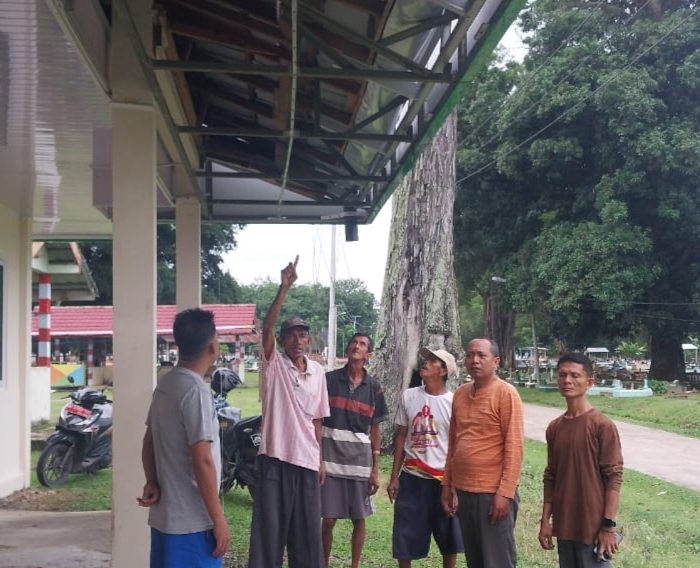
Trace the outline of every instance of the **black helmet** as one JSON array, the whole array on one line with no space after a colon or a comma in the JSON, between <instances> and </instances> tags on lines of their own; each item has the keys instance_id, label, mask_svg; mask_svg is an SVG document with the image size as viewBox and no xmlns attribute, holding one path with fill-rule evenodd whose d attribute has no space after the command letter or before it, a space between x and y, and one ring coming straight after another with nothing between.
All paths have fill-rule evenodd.
<instances>
[{"instance_id":1,"label":"black helmet","mask_svg":"<svg viewBox=\"0 0 700 568\"><path fill-rule=\"evenodd\" d=\"M106 398L103 394L92 388L82 388L72 393L71 396L75 402L87 408L91 408L97 404L102 404L106 402Z\"/></svg>"},{"instance_id":2,"label":"black helmet","mask_svg":"<svg viewBox=\"0 0 700 568\"><path fill-rule=\"evenodd\" d=\"M241 384L242 384L242 380L240 379L239 375L230 369L223 367L216 369L211 376L211 389L219 396L226 397L229 392Z\"/></svg>"}]
</instances>

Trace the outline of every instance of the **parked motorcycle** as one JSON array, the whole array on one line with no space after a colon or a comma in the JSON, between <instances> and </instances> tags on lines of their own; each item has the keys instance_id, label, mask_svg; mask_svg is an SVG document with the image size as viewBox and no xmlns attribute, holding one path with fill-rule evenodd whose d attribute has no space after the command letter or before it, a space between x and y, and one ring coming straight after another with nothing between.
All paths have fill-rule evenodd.
<instances>
[{"instance_id":1,"label":"parked motorcycle","mask_svg":"<svg viewBox=\"0 0 700 568\"><path fill-rule=\"evenodd\" d=\"M219 368L212 373L211 382L211 388L215 396L214 400L219 424L219 431L222 454L222 475L220 489L221 494L227 493L235 484L243 488L247 487L252 499L256 482L255 461L261 441L260 429L262 418L260 414L241 419L241 410L230 405L226 398L229 392L243 383L240 378L234 371L227 368Z\"/></svg>"},{"instance_id":2,"label":"parked motorcycle","mask_svg":"<svg viewBox=\"0 0 700 568\"><path fill-rule=\"evenodd\" d=\"M44 487L57 487L64 483L71 473L90 473L111 466L112 442L112 403L105 395L92 388L83 388L69 393L69 401L61 410L55 432L48 438L46 447L41 454L37 466L37 478Z\"/></svg>"}]
</instances>

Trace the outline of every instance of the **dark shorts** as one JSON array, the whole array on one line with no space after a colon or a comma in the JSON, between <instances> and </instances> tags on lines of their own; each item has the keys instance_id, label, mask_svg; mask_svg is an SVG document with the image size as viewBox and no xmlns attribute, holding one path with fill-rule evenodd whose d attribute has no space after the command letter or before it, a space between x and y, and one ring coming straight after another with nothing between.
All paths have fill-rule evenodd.
<instances>
[{"instance_id":1,"label":"dark shorts","mask_svg":"<svg viewBox=\"0 0 700 568\"><path fill-rule=\"evenodd\" d=\"M430 547L430 540L432 535L442 555L451 555L465 552L457 516L449 517L444 513L440 502L442 486L439 480L421 478L402 471L399 479L399 491L394 506L393 543L393 557L398 560L417 560L427 557Z\"/></svg>"},{"instance_id":2,"label":"dark shorts","mask_svg":"<svg viewBox=\"0 0 700 568\"><path fill-rule=\"evenodd\" d=\"M593 553L594 545L580 543L576 541L562 540L557 539L557 543L560 568L611 568L610 561L605 561L597 562L597 556Z\"/></svg>"},{"instance_id":3,"label":"dark shorts","mask_svg":"<svg viewBox=\"0 0 700 568\"><path fill-rule=\"evenodd\" d=\"M212 553L215 547L215 539L211 530L187 534L165 534L151 527L150 568L221 568L224 557L214 557Z\"/></svg>"},{"instance_id":4,"label":"dark shorts","mask_svg":"<svg viewBox=\"0 0 700 568\"><path fill-rule=\"evenodd\" d=\"M373 501L369 493L369 487L368 480L347 479L327 476L321 488L321 517L332 519L364 519L375 512Z\"/></svg>"}]
</instances>

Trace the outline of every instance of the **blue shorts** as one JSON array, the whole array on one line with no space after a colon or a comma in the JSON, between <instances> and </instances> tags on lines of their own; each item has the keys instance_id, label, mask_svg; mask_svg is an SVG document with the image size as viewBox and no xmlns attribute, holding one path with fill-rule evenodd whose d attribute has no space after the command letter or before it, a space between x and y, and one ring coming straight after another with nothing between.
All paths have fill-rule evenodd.
<instances>
[{"instance_id":1,"label":"blue shorts","mask_svg":"<svg viewBox=\"0 0 700 568\"><path fill-rule=\"evenodd\" d=\"M223 561L223 557L214 557L212 553L215 547L215 541L212 530L187 534L165 534L151 527L150 568L221 568Z\"/></svg>"}]
</instances>

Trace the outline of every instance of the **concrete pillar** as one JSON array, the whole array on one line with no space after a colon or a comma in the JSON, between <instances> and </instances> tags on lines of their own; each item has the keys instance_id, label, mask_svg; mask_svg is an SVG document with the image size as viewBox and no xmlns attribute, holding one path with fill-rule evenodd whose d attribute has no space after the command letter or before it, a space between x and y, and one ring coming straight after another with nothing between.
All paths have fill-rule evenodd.
<instances>
[{"instance_id":1,"label":"concrete pillar","mask_svg":"<svg viewBox=\"0 0 700 568\"><path fill-rule=\"evenodd\" d=\"M115 105L112 110L113 124L113 223L114 387L113 488L112 495L113 529L112 567L128 568L147 565L149 556L149 536L145 510L136 506L135 497L140 495L144 480L140 457L141 443L145 429L144 423L155 382L156 344L156 145L155 113L150 106L136 109Z\"/></svg>"},{"instance_id":2,"label":"concrete pillar","mask_svg":"<svg viewBox=\"0 0 700 568\"><path fill-rule=\"evenodd\" d=\"M32 252L32 219L22 218L20 222L20 227L19 241L20 245L19 266L19 313L17 333L19 334L19 353L20 359L18 383L20 391L20 430L18 434L23 446L20 461L20 468L23 473L25 487L29 487L31 482L31 390L30 386L31 376L31 357L32 343L31 339L32 323L32 268L31 264Z\"/></svg>"},{"instance_id":3,"label":"concrete pillar","mask_svg":"<svg viewBox=\"0 0 700 568\"><path fill-rule=\"evenodd\" d=\"M140 456L145 421L155 381L156 347L156 119L152 97L129 37L133 23L149 54L152 40L152 3L139 0L120 0L112 24L111 63L112 113L113 274L114 335L113 340L114 370L114 406L112 516L112 568L148 567L150 543L146 509L137 506L135 497L140 496L145 481ZM125 4L130 12L129 18L125 18Z\"/></svg>"},{"instance_id":4,"label":"concrete pillar","mask_svg":"<svg viewBox=\"0 0 700 568\"><path fill-rule=\"evenodd\" d=\"M199 307L201 303L201 211L199 201L194 197L178 197L176 201L176 288L177 308L178 312L185 309Z\"/></svg>"}]
</instances>

